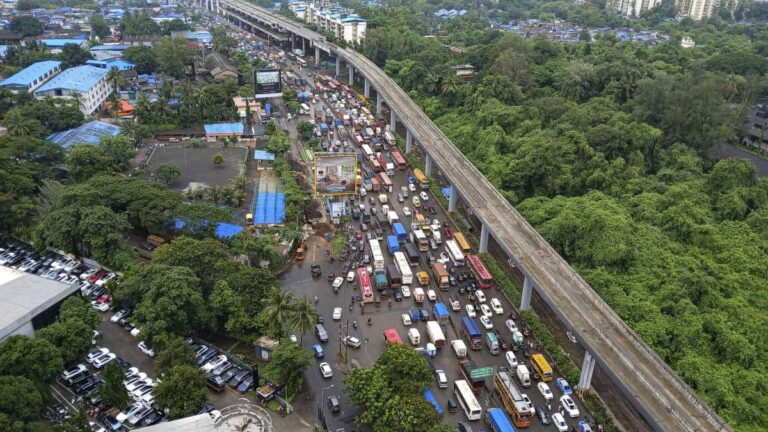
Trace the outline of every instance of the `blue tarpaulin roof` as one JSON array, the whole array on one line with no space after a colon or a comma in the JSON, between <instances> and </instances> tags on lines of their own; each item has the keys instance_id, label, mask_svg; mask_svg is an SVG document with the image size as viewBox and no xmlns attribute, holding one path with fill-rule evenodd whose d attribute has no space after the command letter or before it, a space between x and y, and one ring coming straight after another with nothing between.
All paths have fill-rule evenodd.
<instances>
[{"instance_id":1,"label":"blue tarpaulin roof","mask_svg":"<svg viewBox=\"0 0 768 432\"><path fill-rule=\"evenodd\" d=\"M50 48L61 48L67 45L71 44L80 46L84 44L84 39L78 39L42 39L37 41L43 44Z\"/></svg>"},{"instance_id":2,"label":"blue tarpaulin roof","mask_svg":"<svg viewBox=\"0 0 768 432\"><path fill-rule=\"evenodd\" d=\"M27 87L31 86L34 81L42 78L45 74L50 72L61 65L61 61L43 61L34 63L22 70L1 82L0 81L0 86L18 86Z\"/></svg>"},{"instance_id":3,"label":"blue tarpaulin roof","mask_svg":"<svg viewBox=\"0 0 768 432\"><path fill-rule=\"evenodd\" d=\"M240 226L226 223L219 223L216 228L215 234L217 238L226 240L231 238L243 230L244 228Z\"/></svg>"},{"instance_id":4,"label":"blue tarpaulin roof","mask_svg":"<svg viewBox=\"0 0 768 432\"><path fill-rule=\"evenodd\" d=\"M238 122L232 122L234 123L229 123L207 124L203 126L207 135L242 135L244 132L244 127L242 123Z\"/></svg>"},{"instance_id":5,"label":"blue tarpaulin roof","mask_svg":"<svg viewBox=\"0 0 768 432\"><path fill-rule=\"evenodd\" d=\"M254 225L265 225L282 224L285 217L285 194L278 192L262 192L258 194L254 204Z\"/></svg>"},{"instance_id":6,"label":"blue tarpaulin roof","mask_svg":"<svg viewBox=\"0 0 768 432\"><path fill-rule=\"evenodd\" d=\"M66 149L76 144L82 143L96 145L100 143L101 137L106 135L111 136L115 136L120 133L121 128L111 124L99 121L92 121L76 128L61 132L56 133L49 135L46 139Z\"/></svg>"},{"instance_id":7,"label":"blue tarpaulin roof","mask_svg":"<svg viewBox=\"0 0 768 432\"><path fill-rule=\"evenodd\" d=\"M451 189L448 187L444 187L446 188L442 188L441 190L443 194L446 198L450 198L451 193Z\"/></svg>"},{"instance_id":8,"label":"blue tarpaulin roof","mask_svg":"<svg viewBox=\"0 0 768 432\"><path fill-rule=\"evenodd\" d=\"M432 404L435 408L439 415L443 415L443 411L440 405L434 396L429 388L428 388L424 390L424 397L426 401Z\"/></svg>"},{"instance_id":9,"label":"blue tarpaulin roof","mask_svg":"<svg viewBox=\"0 0 768 432\"><path fill-rule=\"evenodd\" d=\"M275 159L275 154L264 150L255 150L254 156L254 160L263 161L274 161Z\"/></svg>"}]
</instances>

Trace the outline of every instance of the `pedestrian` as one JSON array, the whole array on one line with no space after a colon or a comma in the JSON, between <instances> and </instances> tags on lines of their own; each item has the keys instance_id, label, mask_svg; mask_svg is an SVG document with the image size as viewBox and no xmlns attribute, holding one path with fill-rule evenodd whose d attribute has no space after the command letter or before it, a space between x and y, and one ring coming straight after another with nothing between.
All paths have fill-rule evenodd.
<instances>
[{"instance_id":1,"label":"pedestrian","mask_svg":"<svg viewBox=\"0 0 768 432\"><path fill-rule=\"evenodd\" d=\"M547 410L550 411L551 411L551 402L548 401L547 404Z\"/></svg>"}]
</instances>

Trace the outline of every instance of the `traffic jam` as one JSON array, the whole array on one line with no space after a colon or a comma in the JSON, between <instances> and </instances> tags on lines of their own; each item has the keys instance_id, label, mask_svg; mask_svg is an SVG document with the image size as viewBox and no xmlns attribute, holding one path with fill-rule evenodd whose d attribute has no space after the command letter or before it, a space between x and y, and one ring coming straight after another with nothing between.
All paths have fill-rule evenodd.
<instances>
[{"instance_id":1,"label":"traffic jam","mask_svg":"<svg viewBox=\"0 0 768 432\"><path fill-rule=\"evenodd\" d=\"M346 197L348 240L343 250L327 262L312 262L312 277L321 277L323 270L334 295L329 301L349 303L334 307L332 319L339 322L348 308L353 330L340 339L350 347L360 348L363 338L371 351L388 343L410 345L427 358L435 373L435 383L424 391L424 397L450 422L476 421L482 418L497 431L554 425L558 431L577 430L583 432L597 430L594 420L580 407L571 385L554 370L547 354L538 350L539 345L517 311L497 288L481 257L474 252L465 234L457 229L430 191L430 179L419 169L411 166L397 148L394 133L385 121L376 119L365 106L365 99L331 77L316 75L314 95L303 103L301 112L317 125L316 137L324 151L340 153L354 152L357 159L356 194ZM315 332L320 342L312 346L316 354L328 337L326 328L320 325L323 334ZM388 324L376 338L369 335L375 320ZM324 378L332 376L332 367L324 358L320 367ZM357 316L369 326L358 326Z\"/></svg>"}]
</instances>

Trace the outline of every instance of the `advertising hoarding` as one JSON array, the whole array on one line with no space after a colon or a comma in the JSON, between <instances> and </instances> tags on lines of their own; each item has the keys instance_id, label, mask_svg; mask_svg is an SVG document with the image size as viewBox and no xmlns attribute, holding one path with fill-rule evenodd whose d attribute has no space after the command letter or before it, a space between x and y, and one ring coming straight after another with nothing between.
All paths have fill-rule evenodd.
<instances>
[{"instance_id":1,"label":"advertising hoarding","mask_svg":"<svg viewBox=\"0 0 768 432\"><path fill-rule=\"evenodd\" d=\"M340 195L350 195L355 194L356 190L355 183L357 159L355 153L315 153L315 193L317 196Z\"/></svg>"},{"instance_id":2,"label":"advertising hoarding","mask_svg":"<svg viewBox=\"0 0 768 432\"><path fill-rule=\"evenodd\" d=\"M269 70L258 70L254 71L254 90L256 98L263 98L282 97L281 83L281 70L271 69Z\"/></svg>"}]
</instances>

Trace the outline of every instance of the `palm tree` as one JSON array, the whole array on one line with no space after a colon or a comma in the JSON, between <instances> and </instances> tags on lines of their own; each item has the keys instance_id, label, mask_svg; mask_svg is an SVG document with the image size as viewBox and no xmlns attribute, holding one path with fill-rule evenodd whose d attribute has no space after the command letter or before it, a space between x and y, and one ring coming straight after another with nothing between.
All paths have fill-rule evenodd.
<instances>
[{"instance_id":1,"label":"palm tree","mask_svg":"<svg viewBox=\"0 0 768 432\"><path fill-rule=\"evenodd\" d=\"M292 329L299 332L301 336L301 340L303 343L303 337L306 332L311 330L317 322L319 315L313 304L305 296L294 304L289 316L289 324Z\"/></svg>"},{"instance_id":2,"label":"palm tree","mask_svg":"<svg viewBox=\"0 0 768 432\"><path fill-rule=\"evenodd\" d=\"M117 93L119 89L127 83L125 76L121 73L117 67L113 67L109 69L109 70L106 76L106 81L112 84L114 93Z\"/></svg>"},{"instance_id":3,"label":"palm tree","mask_svg":"<svg viewBox=\"0 0 768 432\"><path fill-rule=\"evenodd\" d=\"M264 303L264 307L262 311L267 325L267 329L279 339L283 336L283 326L292 312L293 306L293 294L279 288L275 288L268 293Z\"/></svg>"},{"instance_id":4,"label":"palm tree","mask_svg":"<svg viewBox=\"0 0 768 432\"><path fill-rule=\"evenodd\" d=\"M71 105L79 109L83 109L83 105L82 94L74 91L69 93L69 98Z\"/></svg>"},{"instance_id":5,"label":"palm tree","mask_svg":"<svg viewBox=\"0 0 768 432\"><path fill-rule=\"evenodd\" d=\"M425 78L424 87L425 91L435 94L440 87L440 83L441 79L440 75L435 72L429 72Z\"/></svg>"},{"instance_id":6,"label":"palm tree","mask_svg":"<svg viewBox=\"0 0 768 432\"><path fill-rule=\"evenodd\" d=\"M441 84L441 91L443 94L447 94L451 95L457 92L460 84L458 79L455 74L451 73L443 77Z\"/></svg>"},{"instance_id":7,"label":"palm tree","mask_svg":"<svg viewBox=\"0 0 768 432\"><path fill-rule=\"evenodd\" d=\"M19 113L15 111L8 115L4 118L4 123L8 130L11 136L24 136L29 135L31 131L29 123L26 118Z\"/></svg>"}]
</instances>

